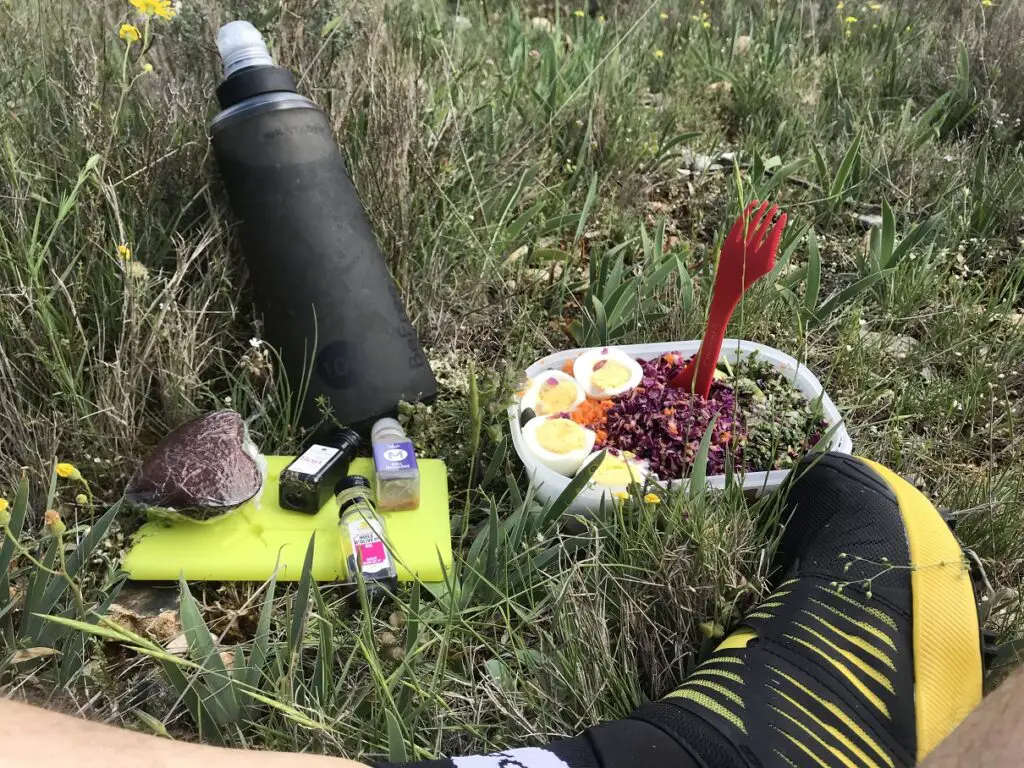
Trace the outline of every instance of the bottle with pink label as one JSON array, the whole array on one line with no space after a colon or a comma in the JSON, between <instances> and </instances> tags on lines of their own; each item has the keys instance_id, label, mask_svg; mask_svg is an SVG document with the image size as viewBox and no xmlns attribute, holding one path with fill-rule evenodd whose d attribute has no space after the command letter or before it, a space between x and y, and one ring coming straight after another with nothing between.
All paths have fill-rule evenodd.
<instances>
[{"instance_id":1,"label":"bottle with pink label","mask_svg":"<svg viewBox=\"0 0 1024 768\"><path fill-rule=\"evenodd\" d=\"M357 579L357 573L361 572L368 596L372 599L382 598L388 592L394 592L397 587L397 574L392 554L388 546L386 535L386 524L373 504L371 483L367 478L353 475L343 478L336 487L335 494L338 503L343 550L349 579L353 581Z\"/></svg>"}]
</instances>

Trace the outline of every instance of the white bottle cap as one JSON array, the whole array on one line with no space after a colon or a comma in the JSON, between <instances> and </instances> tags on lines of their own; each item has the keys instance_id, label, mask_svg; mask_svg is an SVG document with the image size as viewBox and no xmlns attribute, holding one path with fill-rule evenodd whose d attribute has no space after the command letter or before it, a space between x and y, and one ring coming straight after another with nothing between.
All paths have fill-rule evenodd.
<instances>
[{"instance_id":1,"label":"white bottle cap","mask_svg":"<svg viewBox=\"0 0 1024 768\"><path fill-rule=\"evenodd\" d=\"M240 70L254 66L273 66L274 62L259 31L249 21L239 20L224 24L217 33L217 45L224 68L224 76L227 77Z\"/></svg>"},{"instance_id":2,"label":"white bottle cap","mask_svg":"<svg viewBox=\"0 0 1024 768\"><path fill-rule=\"evenodd\" d=\"M400 422L393 418L383 418L375 422L371 430L371 443L376 442L382 442L381 438L386 435L392 438L405 437L405 432Z\"/></svg>"}]
</instances>

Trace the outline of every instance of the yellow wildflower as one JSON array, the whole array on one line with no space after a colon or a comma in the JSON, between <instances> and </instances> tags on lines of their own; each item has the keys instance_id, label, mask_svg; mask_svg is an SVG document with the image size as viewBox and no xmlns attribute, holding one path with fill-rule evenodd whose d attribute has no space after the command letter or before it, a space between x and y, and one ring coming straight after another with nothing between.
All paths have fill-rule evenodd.
<instances>
[{"instance_id":1,"label":"yellow wildflower","mask_svg":"<svg viewBox=\"0 0 1024 768\"><path fill-rule=\"evenodd\" d=\"M122 243L117 245L116 249L118 257L126 261L132 259L132 252L130 247L126 243Z\"/></svg>"},{"instance_id":2,"label":"yellow wildflower","mask_svg":"<svg viewBox=\"0 0 1024 768\"><path fill-rule=\"evenodd\" d=\"M140 13L147 17L156 16L166 20L170 20L176 15L176 11L169 0L130 0L131 5L135 7Z\"/></svg>"},{"instance_id":3,"label":"yellow wildflower","mask_svg":"<svg viewBox=\"0 0 1024 768\"><path fill-rule=\"evenodd\" d=\"M585 16L585 12L581 9L578 9L574 11L574 15L577 17L581 18Z\"/></svg>"},{"instance_id":4,"label":"yellow wildflower","mask_svg":"<svg viewBox=\"0 0 1024 768\"><path fill-rule=\"evenodd\" d=\"M847 16L844 20L846 24L852 24L857 23L858 19L856 17L852 16Z\"/></svg>"},{"instance_id":5,"label":"yellow wildflower","mask_svg":"<svg viewBox=\"0 0 1024 768\"><path fill-rule=\"evenodd\" d=\"M151 63L147 62L142 66L142 71L145 73L149 73L153 72L154 67Z\"/></svg>"},{"instance_id":6,"label":"yellow wildflower","mask_svg":"<svg viewBox=\"0 0 1024 768\"><path fill-rule=\"evenodd\" d=\"M625 500L629 498L629 494L624 491L616 491L612 494L616 499Z\"/></svg>"},{"instance_id":7,"label":"yellow wildflower","mask_svg":"<svg viewBox=\"0 0 1024 768\"><path fill-rule=\"evenodd\" d=\"M0 497L0 527L5 527L10 524L11 516L9 509L9 503L6 498Z\"/></svg>"},{"instance_id":8,"label":"yellow wildflower","mask_svg":"<svg viewBox=\"0 0 1024 768\"><path fill-rule=\"evenodd\" d=\"M842 11L845 7L845 3L841 0L840 1L836 3L836 9Z\"/></svg>"},{"instance_id":9,"label":"yellow wildflower","mask_svg":"<svg viewBox=\"0 0 1024 768\"><path fill-rule=\"evenodd\" d=\"M81 480L82 476L79 470L71 463L62 462L57 464L56 469L57 476L63 479L77 480Z\"/></svg>"},{"instance_id":10,"label":"yellow wildflower","mask_svg":"<svg viewBox=\"0 0 1024 768\"><path fill-rule=\"evenodd\" d=\"M141 34L139 30L134 24L125 23L120 26L118 34L120 38L125 41L130 45L135 43L141 38Z\"/></svg>"},{"instance_id":11,"label":"yellow wildflower","mask_svg":"<svg viewBox=\"0 0 1024 768\"><path fill-rule=\"evenodd\" d=\"M660 49L656 49L653 54L655 58L660 59L664 58L664 51Z\"/></svg>"},{"instance_id":12,"label":"yellow wildflower","mask_svg":"<svg viewBox=\"0 0 1024 768\"><path fill-rule=\"evenodd\" d=\"M597 20L598 24L601 25L605 24L607 18L603 15L598 15Z\"/></svg>"},{"instance_id":13,"label":"yellow wildflower","mask_svg":"<svg viewBox=\"0 0 1024 768\"><path fill-rule=\"evenodd\" d=\"M665 21L669 19L669 13L663 11L659 13L659 18L663 21Z\"/></svg>"},{"instance_id":14,"label":"yellow wildflower","mask_svg":"<svg viewBox=\"0 0 1024 768\"><path fill-rule=\"evenodd\" d=\"M993 4L992 0L981 0L981 2L982 6L987 7L991 7Z\"/></svg>"},{"instance_id":15,"label":"yellow wildflower","mask_svg":"<svg viewBox=\"0 0 1024 768\"><path fill-rule=\"evenodd\" d=\"M62 534L66 531L66 525L62 520L59 513L53 509L47 509L44 515L44 523L46 527L50 529L51 533L58 536Z\"/></svg>"},{"instance_id":16,"label":"yellow wildflower","mask_svg":"<svg viewBox=\"0 0 1024 768\"><path fill-rule=\"evenodd\" d=\"M661 503L660 497L656 494L652 492L648 492L644 497L644 501L650 504L657 504Z\"/></svg>"},{"instance_id":17,"label":"yellow wildflower","mask_svg":"<svg viewBox=\"0 0 1024 768\"><path fill-rule=\"evenodd\" d=\"M89 504L89 500L88 496L84 493L78 493L75 498L75 502L80 506L85 506Z\"/></svg>"},{"instance_id":18,"label":"yellow wildflower","mask_svg":"<svg viewBox=\"0 0 1024 768\"><path fill-rule=\"evenodd\" d=\"M706 19L702 21L702 27L706 29L710 29L712 25L710 21Z\"/></svg>"}]
</instances>

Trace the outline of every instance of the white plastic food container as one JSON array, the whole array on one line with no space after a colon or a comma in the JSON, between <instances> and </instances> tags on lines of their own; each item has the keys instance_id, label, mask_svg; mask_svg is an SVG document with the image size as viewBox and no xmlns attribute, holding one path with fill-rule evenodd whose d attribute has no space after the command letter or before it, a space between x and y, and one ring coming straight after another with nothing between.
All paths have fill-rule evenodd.
<instances>
[{"instance_id":1,"label":"white plastic food container","mask_svg":"<svg viewBox=\"0 0 1024 768\"><path fill-rule=\"evenodd\" d=\"M839 425L832 433L829 450L849 454L852 450L852 441L839 412L817 378L809 369L787 354L768 346L744 340L725 339L721 355L732 364L756 352L760 359L769 362L812 402L820 398L824 415L831 425ZM509 408L508 414L513 443L532 480L537 499L546 504L557 498L572 480L538 462L525 444L519 420L519 403ZM680 353L684 358L697 354L701 340L646 344L615 346L634 358L648 360L670 353ZM789 470L746 472L741 478L744 491L762 493L778 488L789 474ZM571 349L552 354L540 359L527 369L526 375L531 378L546 370L562 368L566 362L578 358L586 349ZM603 494L626 489L605 487L598 489L586 489L579 494L568 510L571 514L598 511ZM724 488L726 475L711 475L706 479L710 488ZM668 482L674 488L689 481L681 479Z\"/></svg>"}]
</instances>

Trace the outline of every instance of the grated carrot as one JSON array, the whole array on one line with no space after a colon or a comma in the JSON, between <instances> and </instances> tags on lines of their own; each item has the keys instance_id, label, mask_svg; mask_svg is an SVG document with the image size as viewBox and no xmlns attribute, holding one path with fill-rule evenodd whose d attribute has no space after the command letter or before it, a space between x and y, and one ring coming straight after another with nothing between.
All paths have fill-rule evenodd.
<instances>
[{"instance_id":1,"label":"grated carrot","mask_svg":"<svg viewBox=\"0 0 1024 768\"><path fill-rule=\"evenodd\" d=\"M612 400L602 400L598 401L587 399L574 409L570 415L573 421L589 428L595 429L598 434L598 439L603 441L602 434L604 430L600 428L605 424L607 411L612 405Z\"/></svg>"}]
</instances>

